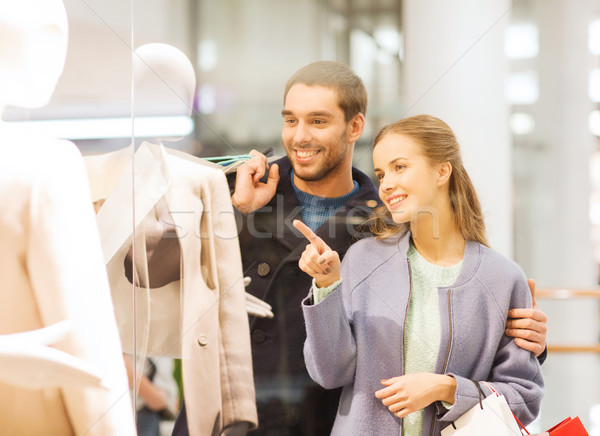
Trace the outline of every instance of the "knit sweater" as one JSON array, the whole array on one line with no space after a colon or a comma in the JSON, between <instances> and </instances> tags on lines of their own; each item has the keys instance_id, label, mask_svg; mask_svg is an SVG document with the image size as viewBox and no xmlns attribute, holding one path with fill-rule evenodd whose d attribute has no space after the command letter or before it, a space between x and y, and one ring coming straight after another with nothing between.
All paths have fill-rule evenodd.
<instances>
[{"instance_id":1,"label":"knit sweater","mask_svg":"<svg viewBox=\"0 0 600 436\"><path fill-rule=\"evenodd\" d=\"M455 265L448 267L439 266L429 262L421 255L411 242L407 254L410 264L412 283L412 291L406 321L406 328L404 342L404 354L405 374L426 373L433 373L438 355L441 333L438 291L438 287L446 287L452 285L458 276L462 264L462 260ZM420 411L410 414L404 418L403 435L421 435L425 410Z\"/></svg>"},{"instance_id":2,"label":"knit sweater","mask_svg":"<svg viewBox=\"0 0 600 436\"><path fill-rule=\"evenodd\" d=\"M290 179L297 198L298 202L302 209L302 218L304 222L311 230L315 231L330 217L335 213L335 211L342 207L358 192L359 188L358 182L354 180L353 189L348 193L342 196L332 198L316 196L305 192L296 187L294 183L294 173L292 170L290 174Z\"/></svg>"}]
</instances>

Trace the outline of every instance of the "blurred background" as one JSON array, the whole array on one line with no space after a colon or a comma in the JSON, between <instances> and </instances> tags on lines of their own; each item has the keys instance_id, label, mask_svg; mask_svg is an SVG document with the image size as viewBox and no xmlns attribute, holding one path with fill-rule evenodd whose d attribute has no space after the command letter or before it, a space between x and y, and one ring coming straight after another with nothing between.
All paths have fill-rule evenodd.
<instances>
[{"instance_id":1,"label":"blurred background","mask_svg":"<svg viewBox=\"0 0 600 436\"><path fill-rule=\"evenodd\" d=\"M527 275L537 280L539 305L549 316L549 356L543 367L548 388L538 426L544 430L570 415L579 415L591 434L600 435L600 348L600 109L600 1L582 0L200 0L65 0L70 26L70 43L65 71L50 104L38 110L8 109L4 119L74 141L86 155L119 149L131 143L134 128L136 144L145 138L183 137L166 145L200 156L228 155L273 147L278 155L284 153L280 140L284 83L299 67L316 60L336 60L349 64L366 84L369 94L366 131L355 149L355 165L372 176L371 145L377 129L404 116L430 112L448 122L461 141L465 163L483 202L492 247L519 263ZM169 43L183 51L193 63L198 79L192 117L186 116L187 108L157 99L138 109L131 71L132 49L151 42Z\"/></svg>"}]
</instances>

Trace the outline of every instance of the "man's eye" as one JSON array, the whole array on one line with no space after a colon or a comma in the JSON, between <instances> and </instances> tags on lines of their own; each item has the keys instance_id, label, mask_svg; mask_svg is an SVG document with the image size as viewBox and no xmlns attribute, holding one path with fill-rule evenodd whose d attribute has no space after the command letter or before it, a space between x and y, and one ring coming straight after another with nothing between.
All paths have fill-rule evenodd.
<instances>
[{"instance_id":1,"label":"man's eye","mask_svg":"<svg viewBox=\"0 0 600 436\"><path fill-rule=\"evenodd\" d=\"M322 120L314 120L313 123L316 124L323 124L326 122Z\"/></svg>"},{"instance_id":2,"label":"man's eye","mask_svg":"<svg viewBox=\"0 0 600 436\"><path fill-rule=\"evenodd\" d=\"M383 178L384 177L383 174L377 174L376 176L379 181L381 181Z\"/></svg>"},{"instance_id":3,"label":"man's eye","mask_svg":"<svg viewBox=\"0 0 600 436\"><path fill-rule=\"evenodd\" d=\"M294 119L285 119L284 122L287 123L292 124L296 122Z\"/></svg>"}]
</instances>

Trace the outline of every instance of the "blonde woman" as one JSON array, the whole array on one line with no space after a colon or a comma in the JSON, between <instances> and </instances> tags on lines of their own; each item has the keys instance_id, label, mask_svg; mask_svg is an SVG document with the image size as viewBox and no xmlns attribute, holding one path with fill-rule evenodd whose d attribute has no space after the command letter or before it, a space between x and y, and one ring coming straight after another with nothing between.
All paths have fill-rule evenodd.
<instances>
[{"instance_id":1,"label":"blonde woman","mask_svg":"<svg viewBox=\"0 0 600 436\"><path fill-rule=\"evenodd\" d=\"M332 435L394 434L413 435L435 435L478 402L478 390L471 380L486 381L506 398L514 414L527 425L538 413L544 389L540 366L534 354L519 347L504 332L509 309L532 306L531 296L525 276L517 265L490 249L485 234L485 226L476 192L462 163L459 145L451 129L440 119L424 115L404 119L382 129L374 141L373 159L383 206L372 222L372 231L377 236L359 241L350 248L341 265L338 256L298 220L294 224L310 241L299 262L300 268L314 278L311 293L302 303L308 337L304 349L306 365L312 378L326 388L344 387Z\"/></svg>"}]
</instances>

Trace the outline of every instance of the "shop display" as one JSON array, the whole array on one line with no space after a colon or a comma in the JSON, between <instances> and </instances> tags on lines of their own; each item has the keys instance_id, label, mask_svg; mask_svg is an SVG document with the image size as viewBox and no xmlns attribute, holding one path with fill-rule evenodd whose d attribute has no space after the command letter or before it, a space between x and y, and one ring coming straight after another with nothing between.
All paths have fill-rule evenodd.
<instances>
[{"instance_id":1,"label":"shop display","mask_svg":"<svg viewBox=\"0 0 600 436\"><path fill-rule=\"evenodd\" d=\"M220 429L241 422L257 425L246 302L237 231L224 170L214 164L162 145L162 139L157 137L157 143L144 142L134 151L132 146L113 152L85 157L93 200L97 206L97 219L123 350L139 357L165 357L181 358L184 392L190 435L220 434ZM137 94L143 100L145 95L153 93L161 84L180 91L173 94L174 98L193 97L193 67L179 50L165 44L149 44L135 50L140 62L135 64Z\"/></svg>"},{"instance_id":2,"label":"shop display","mask_svg":"<svg viewBox=\"0 0 600 436\"><path fill-rule=\"evenodd\" d=\"M135 434L132 408L127 393L128 387L110 295L82 157L75 145L69 142L36 135L0 124L0 333L6 341L18 338L21 355L29 352L29 369L37 372L28 378L18 377L18 372L0 382L0 418L2 435L50 435L126 436ZM0 0L0 112L8 105L26 108L41 107L47 103L62 72L67 48L67 21L63 2L58 0L24 0L17 2ZM100 382L72 383L85 372L100 377ZM58 331L34 331L64 321L68 322L68 329L59 326ZM0 359L0 372L10 372L14 361ZM46 386L35 385L44 378L49 382ZM42 345L51 343L54 351L46 350Z\"/></svg>"}]
</instances>

